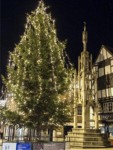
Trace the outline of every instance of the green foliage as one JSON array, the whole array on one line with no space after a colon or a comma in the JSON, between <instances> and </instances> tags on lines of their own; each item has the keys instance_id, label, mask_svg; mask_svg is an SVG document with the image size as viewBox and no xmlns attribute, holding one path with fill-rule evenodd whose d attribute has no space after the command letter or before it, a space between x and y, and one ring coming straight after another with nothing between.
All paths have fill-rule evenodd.
<instances>
[{"instance_id":1,"label":"green foliage","mask_svg":"<svg viewBox=\"0 0 113 150\"><path fill-rule=\"evenodd\" d=\"M6 118L5 116L5 112L6 108L5 107L1 107L0 110L0 122L5 122Z\"/></svg>"},{"instance_id":2,"label":"green foliage","mask_svg":"<svg viewBox=\"0 0 113 150\"><path fill-rule=\"evenodd\" d=\"M15 124L21 125L22 123L22 119L20 115L19 116L18 112L14 112L7 110L5 112L5 118L7 118L7 122L13 125L17 125Z\"/></svg>"},{"instance_id":3,"label":"green foliage","mask_svg":"<svg viewBox=\"0 0 113 150\"><path fill-rule=\"evenodd\" d=\"M5 123L8 124L6 123L13 125L17 125L15 124L21 125L22 123L22 119L20 115L16 112L13 112L9 110L5 107L2 107L0 110L0 123L2 121L5 125Z\"/></svg>"},{"instance_id":4,"label":"green foliage","mask_svg":"<svg viewBox=\"0 0 113 150\"><path fill-rule=\"evenodd\" d=\"M63 53L65 47L65 43L59 41L57 37L54 20L52 20L51 15L46 13L46 8L43 2L40 2L38 8L33 12L27 16L27 21L24 34L21 37L20 43L15 47L14 51L10 53L9 61L9 65L7 67L8 76L6 80L6 85L8 93L12 93L13 99L16 103L18 108L19 114L8 113L8 117L13 118L11 122L13 123L20 121L22 117L25 125L32 128L39 128L37 129L47 128L51 126L55 127L57 125L62 125L69 120L69 116L68 111L69 113L68 104L66 98L61 100L60 95L65 95L68 91L69 83L68 74L68 70L64 67L65 59Z\"/></svg>"}]
</instances>

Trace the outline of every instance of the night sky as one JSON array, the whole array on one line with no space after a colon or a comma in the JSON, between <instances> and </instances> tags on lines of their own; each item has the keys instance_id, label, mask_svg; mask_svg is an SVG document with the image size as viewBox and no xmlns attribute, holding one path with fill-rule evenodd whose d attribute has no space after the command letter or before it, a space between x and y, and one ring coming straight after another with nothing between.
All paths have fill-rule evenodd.
<instances>
[{"instance_id":1,"label":"night sky","mask_svg":"<svg viewBox=\"0 0 113 150\"><path fill-rule=\"evenodd\" d=\"M78 56L81 53L82 49L82 39L83 23L85 20L87 24L88 38L88 51L93 54L93 59L95 59L100 49L102 44L113 48L113 0L44 0L44 1L48 7L49 4L52 17L56 20L56 27L59 40L62 41L67 40L67 43L66 50L70 58L71 62L75 64L75 66L77 66ZM1 74L5 74L6 70L6 66L8 58L8 52L13 50L15 46L19 42L20 38L24 31L24 26L26 22L26 14L29 13L34 10L38 5L38 1L40 0L1 0L2 3L1 8L1 41L1 57L0 61L1 65L0 70L1 68Z\"/></svg>"}]
</instances>

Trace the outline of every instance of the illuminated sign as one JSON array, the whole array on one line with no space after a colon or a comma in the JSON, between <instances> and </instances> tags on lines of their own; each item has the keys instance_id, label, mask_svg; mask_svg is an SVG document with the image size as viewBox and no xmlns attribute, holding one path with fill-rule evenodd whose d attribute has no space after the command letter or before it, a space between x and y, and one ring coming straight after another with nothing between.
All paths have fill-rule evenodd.
<instances>
[{"instance_id":1,"label":"illuminated sign","mask_svg":"<svg viewBox=\"0 0 113 150\"><path fill-rule=\"evenodd\" d=\"M17 143L3 143L2 148L2 150L16 150Z\"/></svg>"},{"instance_id":2,"label":"illuminated sign","mask_svg":"<svg viewBox=\"0 0 113 150\"><path fill-rule=\"evenodd\" d=\"M15 150L31 150L31 144L29 143L17 143L17 149Z\"/></svg>"}]
</instances>

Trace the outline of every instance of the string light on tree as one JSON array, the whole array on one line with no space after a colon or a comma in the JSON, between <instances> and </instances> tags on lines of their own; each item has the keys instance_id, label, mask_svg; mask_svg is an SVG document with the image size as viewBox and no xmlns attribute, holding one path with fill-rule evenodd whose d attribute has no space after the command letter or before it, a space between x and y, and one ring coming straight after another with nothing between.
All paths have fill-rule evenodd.
<instances>
[{"instance_id":1,"label":"string light on tree","mask_svg":"<svg viewBox=\"0 0 113 150\"><path fill-rule=\"evenodd\" d=\"M58 40L55 25L55 20L52 19L51 15L46 13L47 8L41 0L36 10L29 15L27 15L27 22L25 26L25 31L21 38L19 44L15 47L14 51L10 53L9 61L11 63L8 67L8 75L6 85L9 92L14 94L13 100L18 104L18 109L23 118L25 126L38 127L42 127L46 126L47 129L50 125L54 126L58 125L63 125L67 121L68 121L70 117L68 111L69 113L69 106L67 102L69 90L70 80L70 73L69 68L66 67L65 57L68 57L66 53L64 53L65 46L65 42L61 42ZM68 62L69 66L70 64L72 63ZM32 111L32 116L30 115ZM48 121L51 120L51 122Z\"/></svg>"}]
</instances>

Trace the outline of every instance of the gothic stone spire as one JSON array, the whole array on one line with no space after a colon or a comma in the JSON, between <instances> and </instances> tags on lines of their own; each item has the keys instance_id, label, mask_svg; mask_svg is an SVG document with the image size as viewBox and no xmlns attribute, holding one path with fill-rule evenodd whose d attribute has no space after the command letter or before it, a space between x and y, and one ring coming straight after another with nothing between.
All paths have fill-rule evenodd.
<instances>
[{"instance_id":1,"label":"gothic stone spire","mask_svg":"<svg viewBox=\"0 0 113 150\"><path fill-rule=\"evenodd\" d=\"M87 46L88 36L86 28L86 22L84 22L84 29L82 33L82 39L83 47L83 51L86 51L87 50Z\"/></svg>"}]
</instances>

